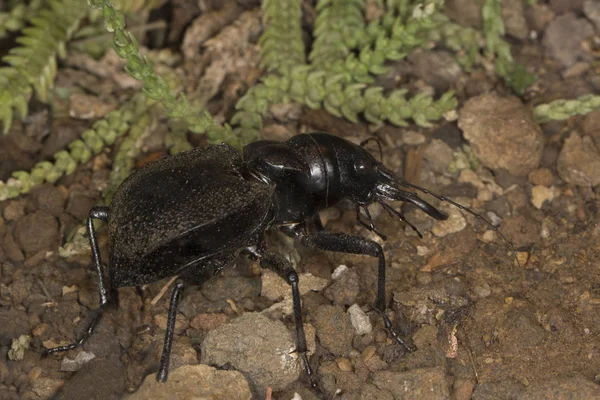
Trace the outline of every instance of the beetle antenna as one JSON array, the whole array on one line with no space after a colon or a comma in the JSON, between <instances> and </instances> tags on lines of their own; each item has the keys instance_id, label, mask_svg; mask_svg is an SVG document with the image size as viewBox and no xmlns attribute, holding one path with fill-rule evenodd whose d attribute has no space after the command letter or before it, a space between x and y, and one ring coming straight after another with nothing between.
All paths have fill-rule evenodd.
<instances>
[{"instance_id":1,"label":"beetle antenna","mask_svg":"<svg viewBox=\"0 0 600 400\"><path fill-rule=\"evenodd\" d=\"M366 144L371 141L375 141L378 145L380 154L380 162L383 162L383 149L380 138L376 136L371 136L359 143L360 147L365 147Z\"/></svg>"},{"instance_id":2,"label":"beetle antenna","mask_svg":"<svg viewBox=\"0 0 600 400\"><path fill-rule=\"evenodd\" d=\"M410 188L412 188L434 197L444 202L451 204L459 209L468 213L481 220L491 227L502 239L506 243L510 246L514 257L517 262L518 266L521 267L520 261L518 259L516 250L512 242L507 239L500 231L500 230L484 217L472 210L444 196L434 193L427 189L407 182L402 180L396 180L401 184Z\"/></svg>"},{"instance_id":3,"label":"beetle antenna","mask_svg":"<svg viewBox=\"0 0 600 400\"><path fill-rule=\"evenodd\" d=\"M423 236L419 230L410 222L406 219L404 215L399 212L389 205L382 201L378 203L381 204L384 209L392 216L394 215L398 217L400 220L408 225L416 232L419 237L419 238L423 239Z\"/></svg>"}]
</instances>

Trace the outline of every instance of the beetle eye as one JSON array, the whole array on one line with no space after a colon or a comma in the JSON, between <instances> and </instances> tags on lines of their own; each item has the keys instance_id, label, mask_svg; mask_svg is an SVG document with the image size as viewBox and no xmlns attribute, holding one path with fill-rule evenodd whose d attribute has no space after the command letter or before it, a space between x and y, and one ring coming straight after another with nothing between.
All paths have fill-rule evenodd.
<instances>
[{"instance_id":1,"label":"beetle eye","mask_svg":"<svg viewBox=\"0 0 600 400\"><path fill-rule=\"evenodd\" d=\"M354 170L357 174L361 175L365 174L368 170L368 163L363 159L356 159L354 163Z\"/></svg>"}]
</instances>

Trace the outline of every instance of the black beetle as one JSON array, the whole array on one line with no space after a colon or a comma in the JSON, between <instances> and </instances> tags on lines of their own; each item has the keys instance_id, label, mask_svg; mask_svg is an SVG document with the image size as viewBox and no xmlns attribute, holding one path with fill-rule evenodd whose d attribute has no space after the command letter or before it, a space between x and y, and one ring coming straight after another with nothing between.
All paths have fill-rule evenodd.
<instances>
[{"instance_id":1,"label":"black beetle","mask_svg":"<svg viewBox=\"0 0 600 400\"><path fill-rule=\"evenodd\" d=\"M260 141L245 146L242 157L233 147L224 144L195 149L150 163L129 176L117 190L110 207L95 207L90 211L87 223L93 263L97 274L101 308L96 310L83 336L76 343L46 350L50 353L72 349L80 345L89 337L111 299L111 290L127 286L139 286L171 276L178 276L171 298L165 340L157 380L166 381L178 302L185 283L201 284L219 272L241 253L279 274L291 285L296 331L297 348L312 385L316 386L306 354L306 343L303 329L297 273L283 256L266 251L264 233L270 228L275 228L301 241L305 246L331 251L374 256L379 259L377 293L374 308L382 315L386 329L397 342L410 350L414 348L398 336L386 314L385 279L385 259L381 244L359 236L324 231L319 215L320 211L348 199L356 205L358 222L385 239L375 228L367 206L375 202L407 223L402 214L385 201L404 201L412 204L435 219L443 220L448 217L409 189L415 189L434 196L472 214L485 221L481 216L451 200L399 179L362 146L327 133L298 134L286 142ZM109 278L107 283L103 270L92 219L108 221ZM316 233L309 233L306 226L309 221L314 221ZM367 221L361 219L361 209Z\"/></svg>"}]
</instances>

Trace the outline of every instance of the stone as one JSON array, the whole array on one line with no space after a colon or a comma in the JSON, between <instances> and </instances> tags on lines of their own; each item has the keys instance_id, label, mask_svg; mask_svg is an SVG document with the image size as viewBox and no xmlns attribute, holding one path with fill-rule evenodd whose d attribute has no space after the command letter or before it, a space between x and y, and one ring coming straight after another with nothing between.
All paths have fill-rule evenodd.
<instances>
[{"instance_id":1,"label":"stone","mask_svg":"<svg viewBox=\"0 0 600 400\"><path fill-rule=\"evenodd\" d=\"M322 346L334 355L339 356L348 356L352 348L352 342L354 335L354 330L349 315L343 311L343 307L328 305L322 305L311 316L314 322L314 325L317 331L317 336Z\"/></svg>"},{"instance_id":2,"label":"stone","mask_svg":"<svg viewBox=\"0 0 600 400\"><path fill-rule=\"evenodd\" d=\"M566 183L589 187L600 184L600 153L589 136L580 137L577 133L573 132L565 141L557 162L557 169L560 176Z\"/></svg>"},{"instance_id":3,"label":"stone","mask_svg":"<svg viewBox=\"0 0 600 400\"><path fill-rule=\"evenodd\" d=\"M560 191L554 187L549 187L538 185L532 187L531 203L538 209L541 209L543 205L546 201L550 202L556 197L560 195Z\"/></svg>"},{"instance_id":4,"label":"stone","mask_svg":"<svg viewBox=\"0 0 600 400\"><path fill-rule=\"evenodd\" d=\"M583 11L585 15L589 20L593 22L595 26L597 31L600 31L600 2L597 0L586 0L583 5Z\"/></svg>"},{"instance_id":5,"label":"stone","mask_svg":"<svg viewBox=\"0 0 600 400\"><path fill-rule=\"evenodd\" d=\"M246 313L240 317L216 328L208 333L201 346L201 362L219 367L229 366L242 372L250 382L252 389L264 397L264 387L269 386L274 390L281 390L299 378L302 367L296 351L296 344L291 334L282 322L272 320L259 313Z\"/></svg>"},{"instance_id":6,"label":"stone","mask_svg":"<svg viewBox=\"0 0 600 400\"><path fill-rule=\"evenodd\" d=\"M354 303L360 291L359 278L357 272L352 269L348 269L336 279L334 281L324 292L324 296L335 304L338 305L348 306Z\"/></svg>"},{"instance_id":7,"label":"stone","mask_svg":"<svg viewBox=\"0 0 600 400\"><path fill-rule=\"evenodd\" d=\"M169 399L176 400L199 399L227 400L234 399L253 399L249 384L241 372L230 370L219 370L207 365L200 364L191 366L184 366L170 371L168 380L164 383L156 381L156 374L148 375L137 392L126 398L130 400L156 400Z\"/></svg>"},{"instance_id":8,"label":"stone","mask_svg":"<svg viewBox=\"0 0 600 400\"><path fill-rule=\"evenodd\" d=\"M353 304L347 311L350 317L351 323L357 335L364 335L372 332L372 325L368 316L362 309L358 304Z\"/></svg>"},{"instance_id":9,"label":"stone","mask_svg":"<svg viewBox=\"0 0 600 400\"><path fill-rule=\"evenodd\" d=\"M534 119L530 109L523 105L517 97L501 97L492 93L470 98L460 112L458 124L463 131L465 137L469 142L473 151L482 164L492 169L504 168L511 174L517 176L525 176L540 164L544 145L542 131Z\"/></svg>"},{"instance_id":10,"label":"stone","mask_svg":"<svg viewBox=\"0 0 600 400\"><path fill-rule=\"evenodd\" d=\"M462 74L462 70L460 66L456 61L455 57L451 53L444 51L430 51L417 49L408 55L408 60L413 66L414 73L421 79L428 84L434 87L436 91L443 92L454 86L456 82Z\"/></svg>"},{"instance_id":11,"label":"stone","mask_svg":"<svg viewBox=\"0 0 600 400\"><path fill-rule=\"evenodd\" d=\"M553 379L528 386L516 399L519 400L542 400L546 399L559 400L600 399L600 387L592 381L588 380L581 376L575 376L573 377L565 377Z\"/></svg>"},{"instance_id":12,"label":"stone","mask_svg":"<svg viewBox=\"0 0 600 400\"><path fill-rule=\"evenodd\" d=\"M425 149L423 156L430 166L433 171L439 173L443 173L447 172L449 166L454 158L453 151L451 147L443 141L439 139L432 139Z\"/></svg>"},{"instance_id":13,"label":"stone","mask_svg":"<svg viewBox=\"0 0 600 400\"><path fill-rule=\"evenodd\" d=\"M480 29L483 24L481 12L481 4L478 2L470 0L446 0L444 9L444 13L449 17L457 22L461 25L465 25L470 27Z\"/></svg>"},{"instance_id":14,"label":"stone","mask_svg":"<svg viewBox=\"0 0 600 400\"><path fill-rule=\"evenodd\" d=\"M446 400L450 398L449 390L445 378L445 371L440 367L424 368L415 369L404 372L380 371L373 375L373 383L377 388L391 392L396 400L438 400Z\"/></svg>"},{"instance_id":15,"label":"stone","mask_svg":"<svg viewBox=\"0 0 600 400\"><path fill-rule=\"evenodd\" d=\"M518 39L523 40L527 39L529 34L529 30L525 16L523 4L523 0L504 0L501 2L502 14L504 20L506 31L508 34Z\"/></svg>"},{"instance_id":16,"label":"stone","mask_svg":"<svg viewBox=\"0 0 600 400\"><path fill-rule=\"evenodd\" d=\"M55 217L44 211L39 210L22 218L17 222L15 230L15 237L16 241L20 246L28 255L32 255L41 250L51 249L58 245L59 233L59 226Z\"/></svg>"},{"instance_id":17,"label":"stone","mask_svg":"<svg viewBox=\"0 0 600 400\"><path fill-rule=\"evenodd\" d=\"M570 12L554 19L546 29L542 43L547 53L559 62L563 67L567 67L578 61L584 60L590 57L585 52L581 44L587 38L594 34L593 25L584 18L578 18L575 13Z\"/></svg>"}]
</instances>

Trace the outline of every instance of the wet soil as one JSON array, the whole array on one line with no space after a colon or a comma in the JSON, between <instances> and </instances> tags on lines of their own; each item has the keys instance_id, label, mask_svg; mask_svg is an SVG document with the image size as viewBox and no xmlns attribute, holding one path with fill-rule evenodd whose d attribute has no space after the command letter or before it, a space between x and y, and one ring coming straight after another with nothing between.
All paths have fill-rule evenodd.
<instances>
[{"instance_id":1,"label":"wet soil","mask_svg":"<svg viewBox=\"0 0 600 400\"><path fill-rule=\"evenodd\" d=\"M299 270L328 280L327 289L303 294L304 321L317 328L316 350L310 359L322 392L320 396L310 389L306 377L269 395L274 399L313 398L366 399L600 399L600 199L596 187L570 181L569 175L561 172L559 155L572 134L598 141L600 115L595 114L542 125L540 161L519 177L501 168L488 168L484 158L471 168L449 170L467 143L456 122L442 122L431 128L373 127L365 123L353 124L320 111L287 108L284 118L265 120L265 138L283 140L297 133L324 129L356 142L374 133L382 140L384 161L389 168L434 191L459 201L493 222L515 247L516 252L486 223L467 213L451 214L453 223L444 225L409 207L394 204L425 236L421 239L405 224L374 206L371 210L377 229L389 238L385 242L357 223L354 206L345 202L322 214L327 230L361 235L383 244L388 267L386 289L390 317L396 330L418 350L410 352L393 342L372 306L376 295L377 265L375 258L322 252L283 242L275 234L270 237L271 247L293 255ZM118 303L109 309L88 341L79 349L44 357L42 350L75 341L98 305L98 291L88 252L64 258L58 252L86 217L89 209L103 199L101 191L110 175L110 149L54 184L46 184L19 198L0 202L0 399L119 399L138 390L147 375L156 372L163 342L170 289L169 280L148 284L140 292L134 288L118 289ZM201 288L187 287L180 307L170 368L200 363L202 344L209 332L247 312L264 311L279 301L261 295L261 270L257 264L241 258ZM534 16L528 15L528 30L536 29L536 39L511 38L515 57L538 73L538 84L526 94L526 104L537 104L560 97L573 98L584 93L598 93L597 58L579 58L588 65L573 71L550 56L541 39L548 24L566 12L561 1L550 1ZM91 123L80 118L52 116L39 104L26 124L17 122L9 135L0 139L0 178L5 180L15 169L28 168L72 140ZM207 107L217 115L229 115L238 88L246 88L258 69L255 58L251 69L229 70L229 76L218 83ZM492 90L508 97L510 91L481 70L461 75L457 91L462 107L468 99ZM347 308L356 303L367 313L372 331L360 334L335 320L346 318ZM59 87L99 84L94 74L64 67L59 72ZM141 150L139 165L156 152L166 153L164 145L147 139L162 132L155 123ZM95 90L114 100L128 91L110 80ZM31 342L18 361L8 350L21 335L30 335ZM196 78L207 72L189 60L178 72ZM228 10L219 24L228 25L241 16L242 7ZM350 268L340 279L332 279L332 274L341 264ZM106 230L99 229L99 241L106 261ZM450 214L455 212L435 198L423 197ZM431 88L428 81L413 70L414 81ZM265 388L253 388L256 399L271 392ZM293 333L293 316L280 317ZM536 157L535 149L521 157ZM552 14L540 21L543 10ZM368 148L377 154L377 145Z\"/></svg>"}]
</instances>

